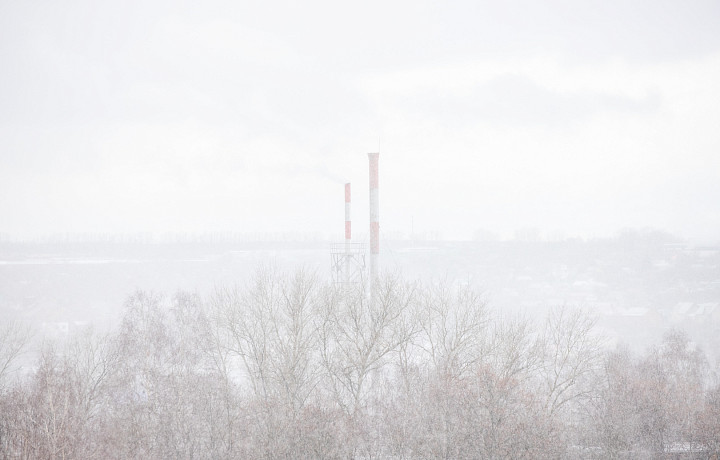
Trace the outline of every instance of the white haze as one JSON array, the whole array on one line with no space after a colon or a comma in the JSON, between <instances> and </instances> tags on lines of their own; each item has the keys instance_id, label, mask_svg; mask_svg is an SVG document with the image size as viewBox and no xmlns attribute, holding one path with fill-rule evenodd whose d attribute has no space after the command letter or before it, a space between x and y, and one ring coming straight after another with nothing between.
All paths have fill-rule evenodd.
<instances>
[{"instance_id":1,"label":"white haze","mask_svg":"<svg viewBox=\"0 0 720 460\"><path fill-rule=\"evenodd\" d=\"M1 2L0 9L0 232L16 239L64 232L103 233L232 231L250 234L297 232L342 238L342 181L354 183L356 229L364 229L367 219L367 152L380 150L381 224L385 235L433 234L445 239L470 239L481 228L505 237L530 227L544 234L587 237L612 235L621 228L659 228L690 239L715 241L720 233L720 84L720 3L712 1L468 2L168 2L159 1L101 2L76 0L68 2Z\"/></svg>"},{"instance_id":2,"label":"white haze","mask_svg":"<svg viewBox=\"0 0 720 460\"><path fill-rule=\"evenodd\" d=\"M720 458L720 1L568 0L295 2L210 0L0 0L0 458L299 458L569 458ZM364 267L368 240L368 154L380 151L380 234L379 276ZM342 245L345 183L352 182L353 245Z\"/></svg>"}]
</instances>

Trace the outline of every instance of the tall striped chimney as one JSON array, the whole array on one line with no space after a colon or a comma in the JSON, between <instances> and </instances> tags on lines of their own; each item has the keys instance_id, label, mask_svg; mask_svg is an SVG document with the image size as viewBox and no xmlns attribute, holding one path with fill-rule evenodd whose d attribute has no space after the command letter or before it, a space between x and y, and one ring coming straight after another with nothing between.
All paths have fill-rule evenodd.
<instances>
[{"instance_id":1,"label":"tall striped chimney","mask_svg":"<svg viewBox=\"0 0 720 460\"><path fill-rule=\"evenodd\" d=\"M349 244L351 241L351 184L346 182L345 187L345 234L346 252L350 251L349 250Z\"/></svg>"},{"instance_id":2,"label":"tall striped chimney","mask_svg":"<svg viewBox=\"0 0 720 460\"><path fill-rule=\"evenodd\" d=\"M350 280L351 262L350 260L351 242L351 187L351 183L346 183L345 187L345 254L344 279L347 284Z\"/></svg>"},{"instance_id":3,"label":"tall striped chimney","mask_svg":"<svg viewBox=\"0 0 720 460\"><path fill-rule=\"evenodd\" d=\"M369 196L370 238L370 281L377 279L379 267L379 198L378 158L380 153L368 153L369 161Z\"/></svg>"}]
</instances>

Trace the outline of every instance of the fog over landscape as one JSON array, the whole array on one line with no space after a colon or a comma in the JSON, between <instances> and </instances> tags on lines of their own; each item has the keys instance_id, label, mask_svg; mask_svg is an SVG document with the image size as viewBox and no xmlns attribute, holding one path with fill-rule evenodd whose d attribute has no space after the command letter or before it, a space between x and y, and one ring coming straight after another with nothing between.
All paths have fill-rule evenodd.
<instances>
[{"instance_id":1,"label":"fog over landscape","mask_svg":"<svg viewBox=\"0 0 720 460\"><path fill-rule=\"evenodd\" d=\"M0 2L0 458L717 458L720 454L720 76L720 3L716 1L365 2L91 1L46 2Z\"/></svg>"},{"instance_id":2,"label":"fog over landscape","mask_svg":"<svg viewBox=\"0 0 720 460\"><path fill-rule=\"evenodd\" d=\"M305 232L332 235L343 210L334 205L338 183L365 184L365 152L383 152L383 232L411 232L436 232L446 239L469 239L479 227L510 237L517 228L532 227L569 236L610 236L624 227L655 227L689 238L715 240L720 229L718 179L720 44L718 2L508 2L500 4L477 2L375 2L344 6L330 2L283 3L217 2L125 2L116 4L76 1L69 3L3 2L0 29L0 129L3 166L0 172L2 231L14 237L69 232ZM358 200L357 216L365 215Z\"/></svg>"}]
</instances>

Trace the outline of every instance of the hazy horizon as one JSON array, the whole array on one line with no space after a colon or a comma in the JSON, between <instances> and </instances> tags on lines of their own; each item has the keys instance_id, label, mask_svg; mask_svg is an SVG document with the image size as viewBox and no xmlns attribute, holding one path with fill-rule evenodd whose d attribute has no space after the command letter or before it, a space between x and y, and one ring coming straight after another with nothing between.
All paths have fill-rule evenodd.
<instances>
[{"instance_id":1,"label":"hazy horizon","mask_svg":"<svg viewBox=\"0 0 720 460\"><path fill-rule=\"evenodd\" d=\"M0 232L0 243L18 244L67 243L130 243L158 243L162 244L185 243L273 243L311 244L316 243L340 243L344 240L339 232L252 232L218 231L203 232L62 232L16 235ZM485 229L477 229L469 238L446 238L437 232L407 233L396 232L382 235L381 241L414 245L428 243L493 243L516 242L555 243L578 241L588 242L618 240L624 239L645 242L675 243L691 245L709 245L714 246L720 244L720 239L687 238L656 228L621 228L615 232L604 235L572 235L559 231L544 232L534 227L524 227L508 233L500 233ZM366 229L354 230L353 242L368 243L368 233Z\"/></svg>"}]
</instances>

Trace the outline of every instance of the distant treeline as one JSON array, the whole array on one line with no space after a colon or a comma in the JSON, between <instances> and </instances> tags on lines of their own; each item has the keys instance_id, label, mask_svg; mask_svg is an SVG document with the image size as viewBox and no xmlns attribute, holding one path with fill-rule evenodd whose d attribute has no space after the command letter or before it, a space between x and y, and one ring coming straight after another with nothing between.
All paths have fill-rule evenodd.
<instances>
[{"instance_id":1,"label":"distant treeline","mask_svg":"<svg viewBox=\"0 0 720 460\"><path fill-rule=\"evenodd\" d=\"M0 458L10 458L227 459L365 458L422 459L429 458L708 458L720 455L720 382L704 355L681 332L669 332L659 345L638 356L621 347L609 350L594 329L592 318L577 309L557 308L541 324L491 313L479 294L464 286L444 283L412 284L397 277L385 277L369 286L333 286L304 271L285 273L263 268L246 286L221 288L206 298L183 292L170 297L139 291L126 300L123 320L117 330L105 336L86 330L61 345L46 344L31 372L17 373L13 367L29 335L15 323L0 328Z\"/></svg>"},{"instance_id":2,"label":"distant treeline","mask_svg":"<svg viewBox=\"0 0 720 460\"><path fill-rule=\"evenodd\" d=\"M93 232L71 232L57 233L29 236L15 236L5 233L0 233L0 243L33 243L37 244L80 243L117 243L121 244L134 243L147 244L170 243L227 243L250 242L306 242L327 241L328 237L317 232L252 232L217 231L213 232L164 232L160 233L148 232L115 233Z\"/></svg>"},{"instance_id":3,"label":"distant treeline","mask_svg":"<svg viewBox=\"0 0 720 460\"><path fill-rule=\"evenodd\" d=\"M135 243L148 244L171 243L224 243L303 242L322 242L343 240L341 230L336 233L290 231L260 232L218 231L196 232L62 232L27 235L16 235L0 231L0 243L33 243L37 244L78 243ZM683 240L677 236L665 231L651 228L634 229L630 228L620 230L614 236L604 237L583 238L566 235L561 232L552 232L544 233L535 228L523 228L515 231L511 237L503 237L498 233L483 229L474 230L468 241L492 243L504 241L531 242L537 243L544 242L554 243L566 241L595 241L600 242L615 241L627 244L682 244ZM420 242L426 241L444 242L442 235L436 231L412 232L384 231L382 235L383 239L395 241ZM367 233L360 229L354 237L367 240Z\"/></svg>"}]
</instances>

